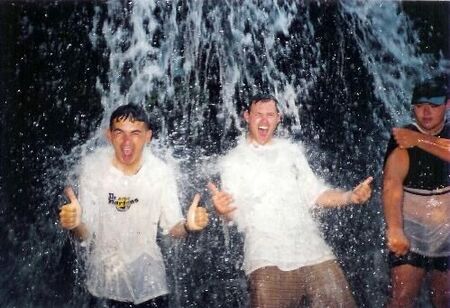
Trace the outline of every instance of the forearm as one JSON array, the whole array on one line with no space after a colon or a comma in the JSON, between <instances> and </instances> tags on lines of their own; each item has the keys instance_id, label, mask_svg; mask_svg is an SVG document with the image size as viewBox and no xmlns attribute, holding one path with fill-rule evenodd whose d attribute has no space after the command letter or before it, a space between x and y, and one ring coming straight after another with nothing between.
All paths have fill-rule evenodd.
<instances>
[{"instance_id":1,"label":"forearm","mask_svg":"<svg viewBox=\"0 0 450 308\"><path fill-rule=\"evenodd\" d=\"M331 189L324 192L316 199L315 203L318 207L327 208L336 208L345 206L350 204L351 196L352 191L344 191Z\"/></svg>"},{"instance_id":2,"label":"forearm","mask_svg":"<svg viewBox=\"0 0 450 308\"><path fill-rule=\"evenodd\" d=\"M383 195L382 195L384 214L387 229L403 229L402 201L403 197L403 188L388 184L383 190Z\"/></svg>"},{"instance_id":3,"label":"forearm","mask_svg":"<svg viewBox=\"0 0 450 308\"><path fill-rule=\"evenodd\" d=\"M226 222L230 222L234 220L235 211L231 212L223 214L219 214L220 218L221 218Z\"/></svg>"},{"instance_id":4,"label":"forearm","mask_svg":"<svg viewBox=\"0 0 450 308\"><path fill-rule=\"evenodd\" d=\"M450 162L450 140L441 138L434 136L429 135L421 134L417 141L417 147L423 150L444 160Z\"/></svg>"},{"instance_id":5,"label":"forearm","mask_svg":"<svg viewBox=\"0 0 450 308\"><path fill-rule=\"evenodd\" d=\"M172 237L177 238L182 238L186 237L188 233L186 225L186 221L182 220L169 230L169 233Z\"/></svg>"},{"instance_id":6,"label":"forearm","mask_svg":"<svg viewBox=\"0 0 450 308\"><path fill-rule=\"evenodd\" d=\"M79 240L82 241L86 240L89 236L89 232L85 224L83 223L82 223L75 228L71 230L70 230L73 236Z\"/></svg>"}]
</instances>

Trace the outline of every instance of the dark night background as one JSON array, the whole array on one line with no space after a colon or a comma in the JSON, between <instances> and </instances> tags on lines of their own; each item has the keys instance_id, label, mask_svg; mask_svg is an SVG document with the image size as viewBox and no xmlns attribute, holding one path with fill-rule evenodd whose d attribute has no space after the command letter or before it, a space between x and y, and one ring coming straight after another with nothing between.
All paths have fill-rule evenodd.
<instances>
[{"instance_id":1,"label":"dark night background","mask_svg":"<svg viewBox=\"0 0 450 308\"><path fill-rule=\"evenodd\" d=\"M0 1L0 198L1 202L0 303L1 307L80 306L86 296L82 283L82 274L75 259L72 245L66 234L58 228L56 221L57 205L61 203L62 175L48 170L68 168L64 159L75 146L86 141L102 119L102 107L96 86L97 78L104 82L108 67L108 53L102 43L94 49L89 38L95 6L102 8L106 5L101 1ZM346 38L348 61L335 64L344 66L346 80L342 81L331 72L316 90L314 97L324 103L316 105L301 104L303 129L295 135L313 150L320 150L328 164L319 168L328 172L328 181L337 184L351 178L351 186L367 174L375 174L376 195L367 208L349 209L339 213L324 213L325 233L345 269L360 307L375 307L386 293L386 270L383 248L381 208L379 202L380 162L367 165L367 161L378 159L373 148L385 148L384 140L378 140L384 127L371 127L365 115L373 112L389 121L389 116L383 108L368 104L341 104L337 106L330 102L337 101L375 100L370 89L370 76L363 70L353 71L351 65L361 66L358 51L352 47L351 38ZM184 255L194 257L183 259L184 267L176 265L170 256L167 261L174 269L172 275L176 274L182 278L181 284L177 285L179 294L176 303L184 307L235 307L245 305L245 293L242 289L243 274L234 268L240 261L239 253L240 237L234 232L230 231L231 241L239 248L232 252L224 249L225 240L218 222L213 220L209 236L202 235L191 237L179 248ZM420 37L419 49L425 53L449 55L449 4L445 2L402 2L403 9L413 20ZM339 18L334 11L334 1L312 9L313 18L328 17L316 30L324 53L332 51L338 43L333 31ZM368 148L358 148L359 153L367 153L367 160L349 162L343 154L353 152L352 145L337 146L345 137L345 125L339 120L350 116L360 129L360 135L353 136L354 140L372 138L379 143ZM200 146L210 140L220 139L222 132L216 126L212 106L211 119L204 127L210 128L195 146ZM208 154L220 154L225 148L219 141L207 146ZM218 259L201 258L205 245ZM335 90L342 87L342 82L350 86L347 97ZM208 91L217 92L218 81L212 79L208 85ZM291 60L283 64L287 70L295 68L295 54ZM196 286L196 291L186 291L185 286ZM356 245L359 249L347 250L348 245ZM293 23L291 30L301 26ZM374 218L367 222L366 215ZM280 40L290 40L280 35ZM336 238L335 233L344 234ZM315 137L319 130L319 140Z\"/></svg>"}]
</instances>

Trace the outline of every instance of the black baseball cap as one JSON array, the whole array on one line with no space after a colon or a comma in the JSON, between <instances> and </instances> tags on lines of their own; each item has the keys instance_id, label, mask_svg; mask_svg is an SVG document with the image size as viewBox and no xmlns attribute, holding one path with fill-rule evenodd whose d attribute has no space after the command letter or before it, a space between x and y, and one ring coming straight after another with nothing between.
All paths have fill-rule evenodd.
<instances>
[{"instance_id":1,"label":"black baseball cap","mask_svg":"<svg viewBox=\"0 0 450 308\"><path fill-rule=\"evenodd\" d=\"M415 86L411 102L412 105L418 104L427 103L435 105L440 105L445 104L449 95L448 91L447 76L440 76L423 82Z\"/></svg>"}]
</instances>

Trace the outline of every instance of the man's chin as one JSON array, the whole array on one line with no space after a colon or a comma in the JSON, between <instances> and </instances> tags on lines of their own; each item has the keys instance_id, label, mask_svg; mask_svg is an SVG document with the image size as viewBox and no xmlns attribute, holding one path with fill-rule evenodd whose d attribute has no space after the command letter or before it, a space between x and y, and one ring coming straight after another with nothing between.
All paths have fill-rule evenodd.
<instances>
[{"instance_id":1,"label":"man's chin","mask_svg":"<svg viewBox=\"0 0 450 308\"><path fill-rule=\"evenodd\" d=\"M126 157L122 156L121 159L121 163L125 165L132 165L134 161L134 158L132 157Z\"/></svg>"},{"instance_id":2,"label":"man's chin","mask_svg":"<svg viewBox=\"0 0 450 308\"><path fill-rule=\"evenodd\" d=\"M268 144L271 140L271 138L260 138L256 140L256 143L260 145L264 145Z\"/></svg>"},{"instance_id":3,"label":"man's chin","mask_svg":"<svg viewBox=\"0 0 450 308\"><path fill-rule=\"evenodd\" d=\"M441 128L443 124L442 123L435 125L428 123L418 123L421 129L428 132L435 132Z\"/></svg>"}]
</instances>

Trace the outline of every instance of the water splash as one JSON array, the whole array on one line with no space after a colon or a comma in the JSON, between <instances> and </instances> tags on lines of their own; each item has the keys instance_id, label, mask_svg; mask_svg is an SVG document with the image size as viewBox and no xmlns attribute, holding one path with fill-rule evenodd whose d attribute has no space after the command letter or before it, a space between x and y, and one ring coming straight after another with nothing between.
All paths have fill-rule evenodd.
<instances>
[{"instance_id":1,"label":"water splash","mask_svg":"<svg viewBox=\"0 0 450 308\"><path fill-rule=\"evenodd\" d=\"M365 66L373 78L373 91L375 95L387 109L396 124L403 123L409 120L409 103L414 83L432 76L438 64L436 59L431 55L420 54L415 44L419 39L418 34L412 30L412 23L409 17L401 10L400 3L387 3L383 1L368 1L364 6L358 1L343 1L341 14L347 19L351 29L349 34L353 36L361 53ZM370 29L370 31L362 31L362 29Z\"/></svg>"},{"instance_id":2,"label":"water splash","mask_svg":"<svg viewBox=\"0 0 450 308\"><path fill-rule=\"evenodd\" d=\"M361 161L368 173L379 174L383 149L375 144L387 139L391 124L408 121L409 98L413 83L432 74L428 69L435 60L429 55L420 55L414 44L418 35L412 31L411 22L401 9L399 3L380 1L342 1L336 4L262 1L258 3L226 1L160 2L141 0L124 7L114 2L108 2L108 15L101 28L109 53L108 83L98 83L105 111L113 110L121 102L133 101L146 105L160 124L159 137L164 145L173 146L185 176L180 182L193 182L183 190L201 189L202 177L209 177L211 172L205 165L214 164L209 155L223 152L230 147L237 135L245 131L241 118L242 108L249 96L260 92L273 93L279 98L286 125L280 128L282 134L293 132L313 143L334 128L344 132L344 144L340 143L338 135L332 144L335 153L334 158L324 157L317 159L316 165L332 160L331 174L342 173L342 178L357 177L356 167L342 166L338 160L351 152L354 161ZM324 124L318 130L314 123L323 116L320 98L326 86L340 100L330 114L343 115L342 124ZM352 93L349 75L355 70L371 94ZM362 118L345 115L347 101L356 105L351 112L368 111ZM361 296L360 300L377 301L382 290L375 290ZM326 18L331 18L335 33L333 38L322 29L330 22ZM318 109L316 118L309 118L303 113ZM213 235L195 245L210 245ZM374 164L367 166L367 152L373 158ZM380 211L370 213L378 220L380 228ZM349 54L347 44L354 44L353 54ZM376 126L375 130L367 131L367 123ZM177 287L178 292L185 293L190 291ZM304 132L309 130L312 142ZM353 64L355 55L361 59ZM337 82L328 76L341 78ZM326 50L333 45L337 50ZM188 269L181 269L177 274L181 274ZM317 150L322 146L312 145ZM350 150L355 143L359 146ZM383 275L378 268L377 275Z\"/></svg>"},{"instance_id":3,"label":"water splash","mask_svg":"<svg viewBox=\"0 0 450 308\"><path fill-rule=\"evenodd\" d=\"M105 142L102 131L106 126L110 112L120 104L131 100L144 104L152 114L158 127L157 148L171 148L183 172L180 184L183 199L188 200L193 190L201 190L215 162L215 155L225 152L233 145L236 136L245 131L240 114L248 97L259 92L272 92L280 99L285 116L281 134L291 133L313 149L324 150L321 154L311 155L319 173L339 184L350 184L364 172L379 174L384 143L390 126L407 120L410 91L415 80L425 78L438 61L432 56L421 54L415 47L417 36L399 2L383 1L342 1L338 2L260 1L256 4L249 1L137 1L130 2L110 1L97 8L90 33L91 42L95 48L105 49L107 74L98 78L97 85L104 114L100 125L72 114L72 102L61 94L57 105L67 117L60 125L88 123L83 129L92 136L87 143L75 147L69 155L65 149L44 146L42 152L28 153L45 160L46 178L39 177L36 182L42 184L42 196L50 196L36 206L39 213L36 218L28 219L20 234L10 231L2 238L8 243L27 238L18 247L29 254L17 260L18 264L6 270L17 290L2 300L7 304L42 303L52 298L61 303L61 294L42 296L49 288L42 273L31 273L41 265L63 262L65 234L54 224L53 213L48 206L61 203L55 196L61 191L65 171L70 170L86 152ZM210 231L189 239L186 244L169 248L169 263L175 292L172 299L176 306L194 307L198 303L207 303L213 306L244 306L246 302L245 278L239 270L241 259L239 250L242 239L235 232L223 233L220 221L213 221ZM380 306L384 298L383 254L379 232L381 221L379 207L373 206L334 215L337 223L325 227L331 233L339 234L346 228L352 229L343 235L328 237L353 255L347 268L361 306ZM75 275L78 279L74 289L67 292L75 306L85 301L81 275L75 265ZM40 28L24 20L24 38ZM63 55L74 47L60 45L52 52ZM14 298L21 286L29 293L19 300ZM42 84L57 86L57 82L48 76ZM75 136L67 145L73 145L87 137ZM42 45L41 49L44 54L53 49ZM19 213L9 216L14 224ZM86 109L84 116L94 113L92 109ZM439 64L442 69L448 69L444 61ZM362 235L353 238L348 232ZM55 39L55 33L48 33L49 37ZM362 264L363 270L354 268Z\"/></svg>"}]
</instances>

